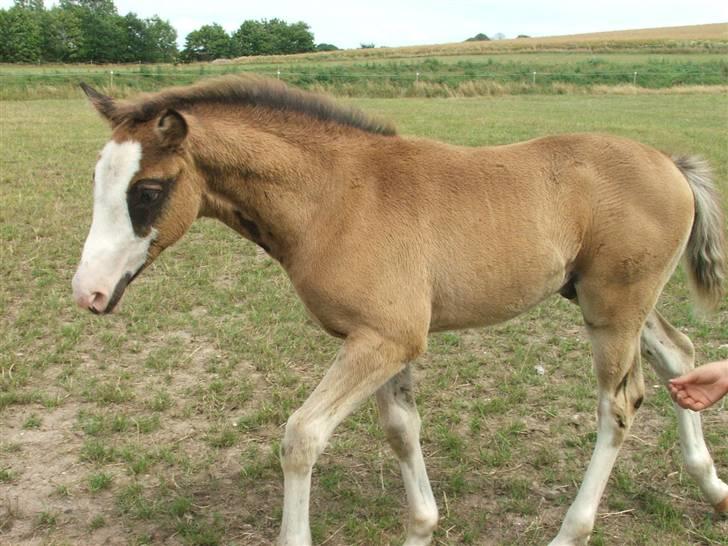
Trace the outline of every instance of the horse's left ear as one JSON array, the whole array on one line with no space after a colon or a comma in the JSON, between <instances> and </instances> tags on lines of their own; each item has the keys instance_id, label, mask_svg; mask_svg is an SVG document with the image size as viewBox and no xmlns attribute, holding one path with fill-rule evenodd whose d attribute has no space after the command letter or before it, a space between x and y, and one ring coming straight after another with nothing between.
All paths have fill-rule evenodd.
<instances>
[{"instance_id":1,"label":"horse's left ear","mask_svg":"<svg viewBox=\"0 0 728 546\"><path fill-rule=\"evenodd\" d=\"M169 109L162 114L157 125L157 132L164 146L171 148L176 148L183 142L187 135L188 131L188 126L186 120L180 113L173 109Z\"/></svg>"}]
</instances>

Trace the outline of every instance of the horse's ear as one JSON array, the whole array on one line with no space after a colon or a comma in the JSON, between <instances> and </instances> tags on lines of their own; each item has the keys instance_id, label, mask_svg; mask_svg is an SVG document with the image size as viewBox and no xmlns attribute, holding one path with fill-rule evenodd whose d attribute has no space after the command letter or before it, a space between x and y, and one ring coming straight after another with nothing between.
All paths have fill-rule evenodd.
<instances>
[{"instance_id":1,"label":"horse's ear","mask_svg":"<svg viewBox=\"0 0 728 546\"><path fill-rule=\"evenodd\" d=\"M114 99L108 96L104 95L85 83L81 81L80 86L96 110L108 121L113 125L115 124L116 120L115 114L117 110L117 107Z\"/></svg>"},{"instance_id":2,"label":"horse's ear","mask_svg":"<svg viewBox=\"0 0 728 546\"><path fill-rule=\"evenodd\" d=\"M184 117L178 112L172 109L168 109L160 116L157 128L157 132L164 146L172 148L176 148L183 142L187 135L188 131L188 125Z\"/></svg>"}]
</instances>

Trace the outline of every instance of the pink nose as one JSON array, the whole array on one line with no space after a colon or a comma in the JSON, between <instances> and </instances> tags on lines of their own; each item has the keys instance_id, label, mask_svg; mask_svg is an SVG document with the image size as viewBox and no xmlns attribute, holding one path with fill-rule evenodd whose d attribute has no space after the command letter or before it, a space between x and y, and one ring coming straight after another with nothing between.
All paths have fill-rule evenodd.
<instances>
[{"instance_id":1,"label":"pink nose","mask_svg":"<svg viewBox=\"0 0 728 546\"><path fill-rule=\"evenodd\" d=\"M88 294L80 294L76 295L76 302L81 308L90 310L96 312L102 312L107 306L109 302L109 295L103 292L98 291Z\"/></svg>"},{"instance_id":2,"label":"pink nose","mask_svg":"<svg viewBox=\"0 0 728 546\"><path fill-rule=\"evenodd\" d=\"M101 292L93 292L91 295L89 304L87 308L93 311L101 312L106 309L109 302L109 298L108 294Z\"/></svg>"},{"instance_id":3,"label":"pink nose","mask_svg":"<svg viewBox=\"0 0 728 546\"><path fill-rule=\"evenodd\" d=\"M99 281L88 281L88 276L83 274L82 268L80 266L72 280L72 286L74 299L78 306L84 309L99 313L105 310L109 302L110 297L107 289L99 287Z\"/></svg>"}]
</instances>

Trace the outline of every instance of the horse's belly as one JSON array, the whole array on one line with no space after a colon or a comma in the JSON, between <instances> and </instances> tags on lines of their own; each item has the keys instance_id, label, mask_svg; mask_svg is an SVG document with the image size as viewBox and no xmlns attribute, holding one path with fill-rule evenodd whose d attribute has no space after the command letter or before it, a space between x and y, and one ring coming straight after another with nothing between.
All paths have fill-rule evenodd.
<instances>
[{"instance_id":1,"label":"horse's belly","mask_svg":"<svg viewBox=\"0 0 728 546\"><path fill-rule=\"evenodd\" d=\"M439 282L433 289L430 331L437 331L490 325L506 321L528 310L559 290L567 280L566 267L562 260L553 257L534 269L527 267L506 270L496 267L475 274L471 271L466 275L450 274L447 282Z\"/></svg>"}]
</instances>

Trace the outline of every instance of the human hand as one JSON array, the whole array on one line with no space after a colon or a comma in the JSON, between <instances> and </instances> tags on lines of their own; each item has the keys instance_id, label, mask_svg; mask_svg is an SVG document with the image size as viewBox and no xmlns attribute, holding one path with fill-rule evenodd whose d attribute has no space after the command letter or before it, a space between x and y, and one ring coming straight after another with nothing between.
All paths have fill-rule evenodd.
<instances>
[{"instance_id":1,"label":"human hand","mask_svg":"<svg viewBox=\"0 0 728 546\"><path fill-rule=\"evenodd\" d=\"M728 359L703 365L682 376L669 381L668 388L673 399L679 406L696 411L700 411L712 405L728 393Z\"/></svg>"}]
</instances>

